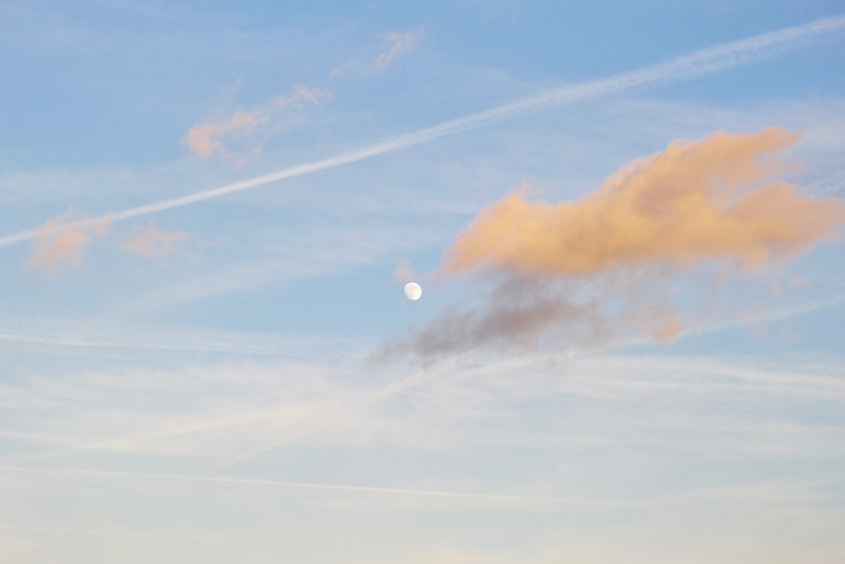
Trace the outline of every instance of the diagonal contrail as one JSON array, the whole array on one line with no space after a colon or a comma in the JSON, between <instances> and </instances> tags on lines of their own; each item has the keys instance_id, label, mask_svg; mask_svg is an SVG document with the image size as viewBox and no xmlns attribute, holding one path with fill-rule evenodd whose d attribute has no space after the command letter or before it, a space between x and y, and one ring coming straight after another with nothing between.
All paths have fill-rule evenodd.
<instances>
[{"instance_id":1,"label":"diagonal contrail","mask_svg":"<svg viewBox=\"0 0 845 564\"><path fill-rule=\"evenodd\" d=\"M815 511L827 513L844 513L845 508L837 506L783 505L744 503L714 503L666 499L626 499L573 497L569 496L444 490L326 483L285 481L280 480L209 476L199 476L90 470L84 469L37 467L0 467L0 472L27 472L37 474L68 476L90 476L134 480L187 481L194 483L209 483L280 488L295 490L317 490L355 493L444 498L511 503L548 505L592 506L671 507L708 508L715 509L730 508L760 509L764 511L781 510Z\"/></svg>"},{"instance_id":2,"label":"diagonal contrail","mask_svg":"<svg viewBox=\"0 0 845 564\"><path fill-rule=\"evenodd\" d=\"M463 117L359 149L224 186L96 217L63 224L53 227L28 230L0 238L0 247L56 233L69 228L88 228L107 222L122 220L197 203L274 182L348 164L472 129L561 105L632 89L684 81L758 61L787 50L793 50L815 44L845 29L845 15L820 19L800 26L785 28L736 41L717 45L680 57L668 62L645 67L606 78L548 90L533 96Z\"/></svg>"}]
</instances>

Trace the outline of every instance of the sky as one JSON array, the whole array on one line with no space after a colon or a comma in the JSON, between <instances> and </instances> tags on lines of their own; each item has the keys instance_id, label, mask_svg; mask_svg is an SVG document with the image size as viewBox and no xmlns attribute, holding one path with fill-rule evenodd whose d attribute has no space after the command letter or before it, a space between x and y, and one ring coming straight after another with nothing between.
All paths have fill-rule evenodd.
<instances>
[{"instance_id":1,"label":"sky","mask_svg":"<svg viewBox=\"0 0 845 564\"><path fill-rule=\"evenodd\" d=\"M845 1L575 1L163 2L8 0L0 8L0 564L379 563L840 563L845 556L845 100ZM405 298L408 281L423 288L418 301Z\"/></svg>"}]
</instances>

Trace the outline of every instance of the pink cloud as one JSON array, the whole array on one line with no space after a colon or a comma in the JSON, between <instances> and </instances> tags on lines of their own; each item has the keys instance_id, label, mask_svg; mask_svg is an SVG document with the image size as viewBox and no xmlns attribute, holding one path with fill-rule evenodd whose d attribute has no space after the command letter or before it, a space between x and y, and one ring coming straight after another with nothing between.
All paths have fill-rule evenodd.
<instances>
[{"instance_id":1,"label":"pink cloud","mask_svg":"<svg viewBox=\"0 0 845 564\"><path fill-rule=\"evenodd\" d=\"M411 281L416 277L416 272L411 268L410 263L407 259L401 261L394 273L395 279L399 282L403 283Z\"/></svg>"},{"instance_id":2,"label":"pink cloud","mask_svg":"<svg viewBox=\"0 0 845 564\"><path fill-rule=\"evenodd\" d=\"M438 277L475 274L494 288L466 309L451 308L408 337L391 338L373 358L388 359L410 355L427 360L487 347L499 350L512 346L530 349L540 346L609 347L634 335L649 337L656 342L670 343L686 330L680 310L672 304L671 281L698 266L698 275L717 269L725 273L750 273L803 253L822 241L841 241L845 232L845 200L836 197L812 198L790 183L775 178L791 168L781 157L801 136L775 127L747 134L715 132L698 141L676 140L661 152L634 161L613 174L597 190L574 201L548 202L531 199L524 188L484 208L444 253ZM748 321L765 320L769 316L764 308L753 311ZM691 320L701 316L691 310Z\"/></svg>"},{"instance_id":3,"label":"pink cloud","mask_svg":"<svg viewBox=\"0 0 845 564\"><path fill-rule=\"evenodd\" d=\"M295 85L290 96L276 98L252 111L239 110L226 117L206 121L190 128L183 142L196 156L206 159L216 155L243 163L250 157L260 154L266 141L286 128L286 123L282 112L286 109L301 109L308 105L317 106L332 98L332 94L325 90L311 89L301 85ZM292 117L288 116L288 121L301 121L306 118L301 113ZM232 148L233 143L238 149Z\"/></svg>"},{"instance_id":4,"label":"pink cloud","mask_svg":"<svg viewBox=\"0 0 845 564\"><path fill-rule=\"evenodd\" d=\"M48 220L38 229L40 235L32 242L32 256L23 268L30 270L46 270L53 274L58 274L65 267L77 270L81 267L85 248L92 242L88 231L92 230L99 235L105 235L109 226L109 221L103 221L87 230L81 226L73 225L73 212L69 210L58 217ZM61 226L71 224L66 227Z\"/></svg>"}]
</instances>

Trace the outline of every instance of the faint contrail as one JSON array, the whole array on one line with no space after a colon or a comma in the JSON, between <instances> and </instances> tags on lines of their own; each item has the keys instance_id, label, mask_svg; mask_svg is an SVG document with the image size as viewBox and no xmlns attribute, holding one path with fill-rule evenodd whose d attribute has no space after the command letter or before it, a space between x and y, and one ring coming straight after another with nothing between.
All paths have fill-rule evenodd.
<instances>
[{"instance_id":1,"label":"faint contrail","mask_svg":"<svg viewBox=\"0 0 845 564\"><path fill-rule=\"evenodd\" d=\"M116 221L193 204L281 180L336 167L431 141L468 130L552 107L636 88L677 82L692 79L767 58L783 51L811 45L845 28L845 15L820 19L800 26L781 29L732 42L716 45L675 59L669 62L645 67L606 78L548 90L527 98L463 117L366 147L225 186L97 217L64 224L51 229L34 229L0 238L0 247L77 227L87 228L105 221Z\"/></svg>"},{"instance_id":2,"label":"faint contrail","mask_svg":"<svg viewBox=\"0 0 845 564\"><path fill-rule=\"evenodd\" d=\"M624 499L571 497L567 496L443 490L323 483L228 477L178 475L61 468L25 467L0 467L0 472L23 472L69 476L90 476L115 478L206 483L313 490L336 491L353 493L394 495L420 497L446 498L507 503L549 505L576 505L654 507L727 508L740 508L770 510L794 510L844 513L845 508L837 507L792 506L745 503L712 503L663 499Z\"/></svg>"}]
</instances>

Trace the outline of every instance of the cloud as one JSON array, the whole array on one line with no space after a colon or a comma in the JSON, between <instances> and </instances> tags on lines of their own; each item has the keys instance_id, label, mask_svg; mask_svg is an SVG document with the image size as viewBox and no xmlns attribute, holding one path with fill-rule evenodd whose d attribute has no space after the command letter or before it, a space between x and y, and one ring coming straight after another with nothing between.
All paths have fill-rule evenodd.
<instances>
[{"instance_id":1,"label":"cloud","mask_svg":"<svg viewBox=\"0 0 845 564\"><path fill-rule=\"evenodd\" d=\"M344 165L429 142L448 136L558 106L638 88L652 87L686 81L773 57L781 52L810 46L841 31L845 26L845 16L831 18L823 18L804 25L776 30L737 41L715 45L658 65L644 67L605 78L547 90L532 96L452 120L402 136L323 159L294 166L283 170L185 196L167 199L110 214L107 218L116 221L190 205L274 182ZM0 247L30 240L38 236L38 231L33 229L0 237ZM80 222L86 226L106 218L101 216Z\"/></svg>"},{"instance_id":2,"label":"cloud","mask_svg":"<svg viewBox=\"0 0 845 564\"><path fill-rule=\"evenodd\" d=\"M304 115L300 113L289 118L287 123L282 118L282 110L301 109L308 105L317 105L332 99L332 94L325 90L311 89L301 85L295 85L292 94L287 97L279 97L252 111L239 110L227 117L209 121L191 127L183 142L196 155L201 158L209 158L216 155L243 162L251 155L260 154L264 144L269 138L286 129L294 122L304 120ZM238 146L239 150L230 149L232 142Z\"/></svg>"},{"instance_id":3,"label":"cloud","mask_svg":"<svg viewBox=\"0 0 845 564\"><path fill-rule=\"evenodd\" d=\"M674 141L661 153L634 161L608 178L598 190L573 202L550 203L527 200L527 187L485 208L444 254L444 263L437 274L442 277L474 272L494 281L494 288L481 305L467 312L449 312L418 332L410 339L389 339L378 356L388 358L412 354L426 359L493 345L537 346L546 332L567 345L611 344L635 329L645 329L655 341L670 341L684 329L679 317L666 305L666 280L695 266L712 265L730 270L758 268L805 251L819 241L839 239L845 220L844 201L833 197L812 199L788 183L768 181L772 176L787 169L778 156L800 137L776 127L758 133L740 134L716 132L697 142Z\"/></svg>"},{"instance_id":4,"label":"cloud","mask_svg":"<svg viewBox=\"0 0 845 564\"><path fill-rule=\"evenodd\" d=\"M403 259L400 263L394 273L394 276L397 282L405 283L413 280L417 275L415 271L411 268L410 263L407 259Z\"/></svg>"},{"instance_id":5,"label":"cloud","mask_svg":"<svg viewBox=\"0 0 845 564\"><path fill-rule=\"evenodd\" d=\"M411 52L416 48L423 36L424 31L421 27L420 29L403 33L397 32L388 33L384 35L385 44L389 45L388 51L379 55L375 60L373 64L373 69L378 72L386 70L393 61Z\"/></svg>"},{"instance_id":6,"label":"cloud","mask_svg":"<svg viewBox=\"0 0 845 564\"><path fill-rule=\"evenodd\" d=\"M845 209L838 198L811 199L787 183L774 183L743 190L777 169L776 152L792 146L799 137L774 127L760 133L736 134L717 132L698 142L674 142L664 151L645 160L635 161L612 176L597 191L574 202L549 203L525 201L525 190L508 196L481 212L476 220L448 251L442 273L460 273L481 265L498 270L508 270L530 276L584 276L619 266L664 262L676 268L687 268L702 261L730 259L749 265L758 265L802 252L821 239L834 238L845 217Z\"/></svg>"},{"instance_id":7,"label":"cloud","mask_svg":"<svg viewBox=\"0 0 845 564\"><path fill-rule=\"evenodd\" d=\"M202 158L208 158L216 154L224 156L230 156L223 143L223 138L228 137L242 138L252 135L258 126L269 121L269 115L262 111L251 112L237 111L234 115L222 121L193 126L189 131L184 141L186 145L192 149L196 155Z\"/></svg>"},{"instance_id":8,"label":"cloud","mask_svg":"<svg viewBox=\"0 0 845 564\"><path fill-rule=\"evenodd\" d=\"M103 237L107 234L110 224L109 219L103 219L95 223L85 224L84 220L74 220L73 213L70 209L63 214L47 221L38 229L39 235L32 243L32 256L24 266L25 270L46 270L52 274L58 274L65 268L76 270L81 268L85 250L92 241L92 234ZM136 229L134 234L124 241L122 249L146 257L156 257L170 254L183 242L189 238L188 234L181 232L167 232L159 230L151 221L146 228Z\"/></svg>"},{"instance_id":9,"label":"cloud","mask_svg":"<svg viewBox=\"0 0 845 564\"><path fill-rule=\"evenodd\" d=\"M146 228L139 231L125 240L122 246L123 249L141 256L150 258L168 255L174 251L185 241L189 238L189 234L182 232L168 232L159 230L155 225L153 221Z\"/></svg>"},{"instance_id":10,"label":"cloud","mask_svg":"<svg viewBox=\"0 0 845 564\"><path fill-rule=\"evenodd\" d=\"M515 358L470 367L466 362L443 363L408 385L394 369L375 374L354 368L363 342L336 364L325 359L325 351L344 341L305 344L288 336L260 335L275 347L288 348L287 359L224 358L213 355L156 357L123 354L57 364L55 373L3 381L0 397L13 397L3 412L17 433L3 458L4 496L10 508L25 507L36 526L63 510L72 524L43 536L45 543L73 528L75 534L42 555L60 554L68 539L105 562L119 560L126 543L102 549L99 537L87 544L97 517L138 507L138 501L164 490L157 500L182 499L188 486L198 502L183 506L185 523L202 523L191 538L240 534L226 517L238 511L268 526L266 538L243 537L244 547L258 542L268 555L291 553L272 533L297 519L285 506L303 498L302 507L317 515L344 515L303 532L348 549L348 521L375 515L373 545L384 546L385 537L404 549L401 524L433 514L475 516L480 511L508 511L527 534L538 520L555 513L541 524L554 535L559 513L549 512L540 498L581 514L589 507L615 518L620 505L664 512L668 524L677 522L678 509L689 505L690 516L715 511L734 516L737 506L782 519L830 521L829 500L836 492L842 429L817 418L795 421L795 409L839 409L845 399L841 358L815 362L809 371L805 359L745 358L729 363L701 357L663 358L640 355L578 355L557 365L552 358ZM299 442L273 453L271 460L296 462L310 472L307 483L289 476L277 481L259 479L262 461L237 467L237 479L215 467L222 461L275 446L296 432ZM809 472L786 476L780 483L747 478L775 455L786 461L823 460ZM350 452L362 454L376 471L359 480L338 482L331 470L350 458ZM144 539L160 531L160 512L140 511L132 516ZM668 478L689 469L690 460L701 461L709 473L679 487ZM210 503L220 507L220 523L196 521ZM489 477L491 451L498 459L518 461ZM163 338L157 327L132 336L129 341ZM30 363L8 363L24 375L34 373ZM45 351L73 360L77 353L45 347ZM640 526L642 511L636 510L625 525ZM189 474L173 475L173 464L196 469ZM661 524L647 524L648 533L665 532ZM384 535L383 528L397 521L399 531ZM700 522L684 534L700 537ZM432 467L447 467L449 471L431 477ZM308 488L308 498L287 497ZM66 447L43 451L46 442ZM379 561L365 553L360 562ZM448 466L457 456L466 464ZM90 500L80 512L78 499ZM449 535L434 540L448 545ZM256 334L239 336L250 343ZM112 336L113 328L96 325ZM190 544L195 553L205 544Z\"/></svg>"},{"instance_id":11,"label":"cloud","mask_svg":"<svg viewBox=\"0 0 845 564\"><path fill-rule=\"evenodd\" d=\"M332 69L329 73L329 78L336 79L340 79L345 78L347 74L355 68L355 61L349 61L342 66Z\"/></svg>"},{"instance_id":12,"label":"cloud","mask_svg":"<svg viewBox=\"0 0 845 564\"><path fill-rule=\"evenodd\" d=\"M106 218L86 228L78 225L72 225L73 212L70 210L55 218L48 220L37 230L38 236L32 243L32 256L23 268L30 270L44 269L53 274L59 273L65 267L77 270L81 267L83 258L83 251L91 242L90 230L103 236L106 232L110 223Z\"/></svg>"}]
</instances>

